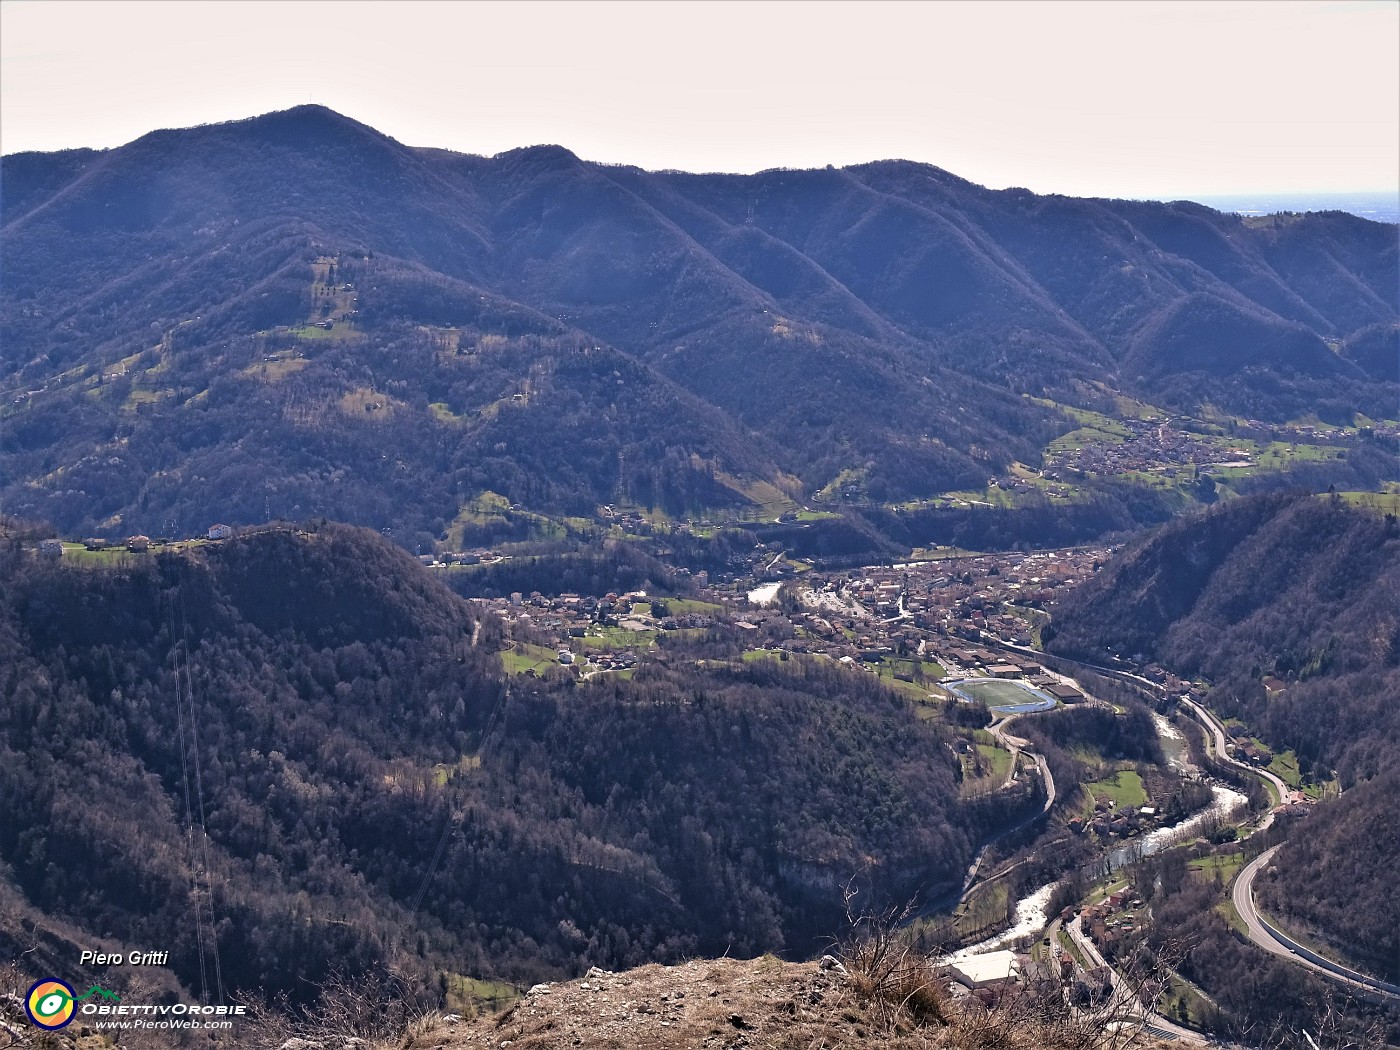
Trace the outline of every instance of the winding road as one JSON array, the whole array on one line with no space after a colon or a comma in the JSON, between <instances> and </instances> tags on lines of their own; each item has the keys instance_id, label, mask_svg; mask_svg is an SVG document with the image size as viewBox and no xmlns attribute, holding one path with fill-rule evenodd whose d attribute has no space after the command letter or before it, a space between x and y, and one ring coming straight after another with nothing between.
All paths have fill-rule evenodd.
<instances>
[{"instance_id":1,"label":"winding road","mask_svg":"<svg viewBox=\"0 0 1400 1050\"><path fill-rule=\"evenodd\" d=\"M1249 940L1274 955L1291 961L1323 977L1343 985L1369 1000L1389 1005L1400 1005L1400 986L1384 982L1330 960L1294 940L1259 914L1253 899L1253 883L1260 870L1266 867L1280 846L1274 846L1244 867L1236 878L1232 892L1234 906L1247 927ZM1206 730L1206 750L1220 760L1263 779L1283 804L1293 790L1273 772L1238 760L1229 753L1226 729L1216 716L1196 701L1182 696L1181 703ZM1201 1034L1178 1026L1156 1014L1147 1013L1144 1024L1150 1033L1166 1038L1199 1044L1207 1042ZM1166 695L1161 686L1135 674L1063 658L1067 662L1145 687L1160 697ZM1065 928L1086 959L1103 965L1102 956L1083 931L1077 918ZM1254 832L1264 831L1272 823L1276 806L1259 823ZM1002 648L1032 653L1022 647L1003 643ZM1110 967L1116 989L1123 978Z\"/></svg>"},{"instance_id":2,"label":"winding road","mask_svg":"<svg viewBox=\"0 0 1400 1050\"><path fill-rule=\"evenodd\" d=\"M1019 755L1023 752L1033 758L1046 792L1045 800L1040 810L1014 825L995 834L983 843L967 872L959 898L965 897L975 883L980 866L989 848L1002 839L1024 828L1048 814L1055 803L1057 795L1055 782L1044 756L1029 750L1029 741L1005 733L1005 727L1013 718L1000 718L988 726L988 730L997 741L1012 754L1011 770L1008 775L1008 784L1017 767Z\"/></svg>"},{"instance_id":3,"label":"winding road","mask_svg":"<svg viewBox=\"0 0 1400 1050\"><path fill-rule=\"evenodd\" d=\"M1386 983L1327 959L1290 938L1260 915L1253 901L1253 884L1257 875L1270 861L1280 846L1274 846L1263 853L1240 871L1233 888L1233 904L1247 927L1250 940L1270 953L1298 964L1336 982L1342 983L1370 999L1400 1005L1400 986Z\"/></svg>"},{"instance_id":4,"label":"winding road","mask_svg":"<svg viewBox=\"0 0 1400 1050\"><path fill-rule=\"evenodd\" d=\"M1207 744L1207 750L1212 752L1221 760L1261 777L1269 783L1277 793L1280 804L1287 799L1292 789L1270 770L1257 767L1234 759L1227 750L1227 738L1223 726L1215 716L1195 701L1184 698L1180 702L1192 711L1210 735ZM1269 825L1272 814L1260 825L1260 830Z\"/></svg>"},{"instance_id":5,"label":"winding road","mask_svg":"<svg viewBox=\"0 0 1400 1050\"><path fill-rule=\"evenodd\" d=\"M1003 829L983 841L967 870L960 888L926 904L920 911L921 916L936 912L962 901L976 884L981 865L991 847L999 841L1047 815L1055 804L1057 791L1053 776L1043 756L1029 750L1029 741L1005 734L1005 726L1012 718L1002 718L992 723L987 729L999 743L1012 753L1011 773L1016 770L1018 753L1024 752L1033 759L1046 792L1044 803L1038 811L1013 825Z\"/></svg>"}]
</instances>

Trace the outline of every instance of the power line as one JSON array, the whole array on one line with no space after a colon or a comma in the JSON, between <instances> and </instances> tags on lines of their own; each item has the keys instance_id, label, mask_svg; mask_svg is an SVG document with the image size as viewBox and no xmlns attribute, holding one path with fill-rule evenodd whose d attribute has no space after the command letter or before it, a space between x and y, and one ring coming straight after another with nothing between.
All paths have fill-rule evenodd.
<instances>
[{"instance_id":1,"label":"power line","mask_svg":"<svg viewBox=\"0 0 1400 1050\"><path fill-rule=\"evenodd\" d=\"M451 811L451 802L449 798L449 811L444 827L429 865L411 904L410 911L416 913L435 874L450 836L460 825L466 810L459 816L454 817ZM506 683L482 731L477 755L484 758L487 741L510 697L509 683Z\"/></svg>"},{"instance_id":2,"label":"power line","mask_svg":"<svg viewBox=\"0 0 1400 1050\"><path fill-rule=\"evenodd\" d=\"M214 899L204 796L198 732L198 717L194 704L194 687L189 656L189 634L183 583L179 590L180 598L183 648L185 652L186 696L190 707L191 733L194 757L195 778L209 914L211 943L213 954L217 994L220 1002L224 1000L220 954L218 946L217 921L214 909Z\"/></svg>"},{"instance_id":3,"label":"power line","mask_svg":"<svg viewBox=\"0 0 1400 1050\"><path fill-rule=\"evenodd\" d=\"M185 833L187 854L191 883L191 900L194 910L196 943L199 962L199 969L202 1001L208 1003L208 976L204 940L203 917L198 901L199 893L197 870L198 865L193 842L193 811L190 787L189 763L184 726L184 708L179 663L179 653L176 645L174 600L171 596L169 612L169 627L172 661L175 680L175 704L177 716L177 738L180 757L185 816Z\"/></svg>"}]
</instances>

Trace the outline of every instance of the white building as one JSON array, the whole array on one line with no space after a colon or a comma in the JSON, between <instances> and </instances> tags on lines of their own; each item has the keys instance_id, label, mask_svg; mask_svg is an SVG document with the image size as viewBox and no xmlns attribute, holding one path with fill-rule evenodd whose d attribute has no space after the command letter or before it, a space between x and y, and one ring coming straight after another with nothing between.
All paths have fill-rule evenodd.
<instances>
[{"instance_id":1,"label":"white building","mask_svg":"<svg viewBox=\"0 0 1400 1050\"><path fill-rule=\"evenodd\" d=\"M1015 952L1008 950L999 950L990 953L975 955L951 961L949 967L954 978L972 990L1013 981L1020 975Z\"/></svg>"}]
</instances>

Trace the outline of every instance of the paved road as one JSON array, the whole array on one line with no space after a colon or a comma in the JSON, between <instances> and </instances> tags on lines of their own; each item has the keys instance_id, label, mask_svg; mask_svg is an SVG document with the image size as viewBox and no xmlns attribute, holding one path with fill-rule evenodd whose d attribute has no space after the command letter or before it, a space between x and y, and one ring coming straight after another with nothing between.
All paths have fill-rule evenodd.
<instances>
[{"instance_id":1,"label":"paved road","mask_svg":"<svg viewBox=\"0 0 1400 1050\"><path fill-rule=\"evenodd\" d=\"M1033 759L1046 790L1046 799L1039 815L1047 814L1055 803L1057 796L1057 788L1044 756L1030 750L1030 742L1025 739L1006 733L1006 727L1017 715L1013 715L996 719L987 729L1013 755L1012 772L1016 769L1015 757L1023 752ZM1016 827L1024 826L1036 817L1032 817Z\"/></svg>"},{"instance_id":2,"label":"paved road","mask_svg":"<svg viewBox=\"0 0 1400 1050\"><path fill-rule=\"evenodd\" d=\"M1002 717L993 721L988 727L988 731L1003 748L1010 752L1012 759L1007 772L1003 787L1010 787L1017 773L1019 756L1022 750L1028 746L1028 741L1005 732L1005 726L1012 718Z\"/></svg>"},{"instance_id":3,"label":"paved road","mask_svg":"<svg viewBox=\"0 0 1400 1050\"><path fill-rule=\"evenodd\" d=\"M1206 709L1192 700L1183 698L1182 702L1192 711L1214 739L1214 752L1221 760L1261 777L1270 783L1278 793L1279 802L1286 800L1292 789L1271 771L1253 766L1232 758L1227 749L1226 735L1222 724ZM1060 660L1127 682L1144 687L1156 696L1165 697L1167 692L1162 686L1140 675L1058 656ZM1032 655L1039 655L1035 650L1007 643L1001 643L1001 647ZM1268 814L1258 830L1262 830L1271 823L1272 814ZM1206 750L1212 750L1209 742Z\"/></svg>"},{"instance_id":4,"label":"paved road","mask_svg":"<svg viewBox=\"0 0 1400 1050\"><path fill-rule=\"evenodd\" d=\"M1095 945L1083 931L1080 917L1076 915L1064 928L1089 965L1109 967L1114 993L1106 1009L1120 1014L1125 1013L1142 1020L1145 1028L1151 1033L1160 1037L1198 1046L1211 1045L1211 1040L1201 1033L1178 1025L1157 1013L1145 1008L1125 979L1107 963Z\"/></svg>"},{"instance_id":5,"label":"paved road","mask_svg":"<svg viewBox=\"0 0 1400 1050\"><path fill-rule=\"evenodd\" d=\"M1280 846L1275 846L1266 851L1240 871L1233 888L1233 904L1247 926L1250 940L1272 954L1296 963L1338 983L1342 983L1368 997L1391 1003L1400 1003L1400 987L1390 985L1319 956L1296 942L1289 942L1286 936L1269 925L1259 914L1253 900L1253 882L1259 871L1268 864Z\"/></svg>"},{"instance_id":6,"label":"paved road","mask_svg":"<svg viewBox=\"0 0 1400 1050\"><path fill-rule=\"evenodd\" d=\"M1002 839L1020 830L1049 813L1057 798L1057 788L1047 762L1042 755L1028 750L1029 742L1021 738L1007 735L1004 728L1010 717L993 722L989 729L994 738L1012 753L1012 772L1016 767L1016 756L1019 750L1031 756L1034 761L1046 791L1046 798L1040 810L1014 825L999 832L985 840L978 850L966 873L961 887L955 897L952 893L926 904L921 914L927 914L959 902L966 897L976 882L983 861L990 847Z\"/></svg>"},{"instance_id":7,"label":"paved road","mask_svg":"<svg viewBox=\"0 0 1400 1050\"><path fill-rule=\"evenodd\" d=\"M1287 799L1292 789L1276 775L1270 771L1241 762L1231 757L1227 749L1226 735L1223 726L1215 716L1196 702L1188 699L1183 699L1182 703L1189 708L1212 736L1214 743L1214 751L1217 757L1222 760L1261 777L1270 783L1278 793L1280 802Z\"/></svg>"}]
</instances>

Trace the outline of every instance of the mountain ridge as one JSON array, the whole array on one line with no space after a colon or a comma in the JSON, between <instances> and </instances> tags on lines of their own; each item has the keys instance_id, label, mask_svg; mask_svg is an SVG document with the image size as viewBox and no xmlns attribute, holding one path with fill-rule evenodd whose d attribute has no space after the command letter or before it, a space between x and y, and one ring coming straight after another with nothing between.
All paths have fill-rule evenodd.
<instances>
[{"instance_id":1,"label":"mountain ridge","mask_svg":"<svg viewBox=\"0 0 1400 1050\"><path fill-rule=\"evenodd\" d=\"M3 497L18 513L88 530L185 518L141 493L170 473L203 474L158 434L217 425L221 453L237 458L237 418L275 432L267 395L294 392L300 403L393 393L396 416L372 416L379 435L440 505L462 507L486 488L555 512L631 500L630 464L657 459L693 464L694 478L646 497L671 514L700 514L735 504L701 477L724 474L807 498L835 485L883 503L978 487L1016 462L1033 468L1067 419L1026 394L1093 409L1104 391L1121 392L1178 412L1216 408L1266 418L1385 416L1400 386L1385 377L1386 343L1400 313L1389 292L1400 280L1394 227L1330 213L1251 220L1196 206L1038 196L1023 190L987 190L933 166L901 161L751 175L695 175L589 163L560 146L525 147L486 157L408 146L322 106L304 106L243 121L151 133L115 150L11 155L0 160L0 298L5 426L50 443L8 442ZM482 387L481 353L431 352L430 343L517 338L521 329L637 362L643 411L585 463L567 456L547 485L518 480L548 466L501 460L490 406L519 393L529 407L529 367ZM73 487L113 509L85 520L68 510L55 478L83 476L88 460L120 462L112 492ZM582 400L534 421L556 446L616 408L596 383ZM452 516L442 511L388 520L331 498L332 516L439 535ZM344 448L364 448L364 423L321 412L313 426ZM240 463L271 492L305 485L278 464L279 436L270 461ZM459 458L500 459L502 471L474 491L461 487ZM451 419L474 418L483 444L464 447ZM276 382L255 382L249 369L282 353ZM699 401L671 420L676 387ZM278 505L279 516L304 517L305 499ZM207 514L232 513L209 490ZM312 331L324 317L338 334Z\"/></svg>"}]
</instances>

